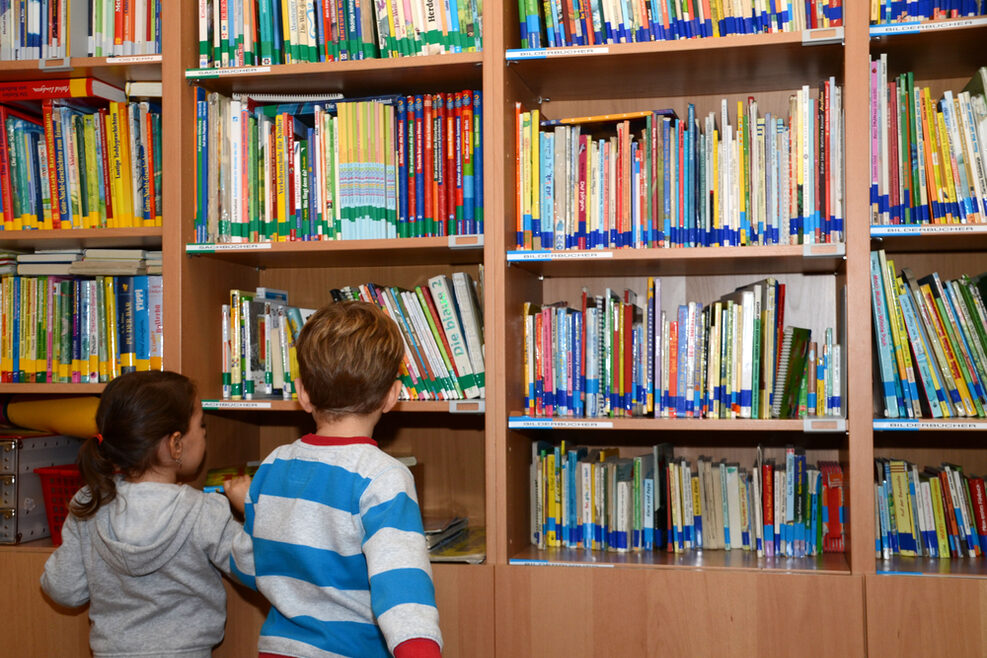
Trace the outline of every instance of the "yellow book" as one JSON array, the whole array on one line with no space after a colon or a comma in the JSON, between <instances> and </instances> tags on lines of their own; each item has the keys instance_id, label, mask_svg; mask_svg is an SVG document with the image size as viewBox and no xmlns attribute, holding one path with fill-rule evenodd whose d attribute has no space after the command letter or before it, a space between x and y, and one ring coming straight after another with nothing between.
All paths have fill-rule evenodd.
<instances>
[{"instance_id":1,"label":"yellow book","mask_svg":"<svg viewBox=\"0 0 987 658\"><path fill-rule=\"evenodd\" d=\"M739 191L738 198L738 208L739 216L744 216L746 210L745 203L745 191L746 187L745 176L745 171L744 144L747 137L744 130L744 109L742 101L737 101L737 171L738 187ZM742 221L737 228L740 229L740 244L743 245L747 244L746 233L743 229L744 225Z\"/></svg>"},{"instance_id":2,"label":"yellow book","mask_svg":"<svg viewBox=\"0 0 987 658\"><path fill-rule=\"evenodd\" d=\"M951 375L962 403L956 405L958 410L962 408L964 411L963 415L972 417L977 415L973 400L948 336L944 323L947 319L941 317L929 284L920 284L919 289L929 313L935 333L935 337L938 341L946 360Z\"/></svg>"},{"instance_id":3,"label":"yellow book","mask_svg":"<svg viewBox=\"0 0 987 658\"><path fill-rule=\"evenodd\" d=\"M134 196L133 192L134 172L134 163L136 159L131 152L131 131L130 108L129 104L119 103L119 118L120 124L119 128L121 163L121 185L124 208L124 221L120 227L133 227L137 225L137 218L134 214Z\"/></svg>"},{"instance_id":4,"label":"yellow book","mask_svg":"<svg viewBox=\"0 0 987 658\"><path fill-rule=\"evenodd\" d=\"M117 377L120 373L117 313L116 295L112 276L104 276L102 280L104 294L105 316L105 332L107 347L107 375L110 380Z\"/></svg>"},{"instance_id":5,"label":"yellow book","mask_svg":"<svg viewBox=\"0 0 987 658\"><path fill-rule=\"evenodd\" d=\"M34 326L36 330L35 363L36 382L43 383L47 382L48 358L48 344L47 337L49 329L48 314L48 288L50 284L49 277L41 276L35 282L35 291L36 299L35 303L36 313Z\"/></svg>"},{"instance_id":6,"label":"yellow book","mask_svg":"<svg viewBox=\"0 0 987 658\"><path fill-rule=\"evenodd\" d=\"M92 306L90 323L88 328L90 344L90 351L88 357L88 370L83 377L83 381L91 381L94 374L97 382L101 381L99 375L101 365L99 343L105 340L103 329L100 324L100 311L98 304L100 297L98 290L100 286L98 281L86 281L90 286L90 299Z\"/></svg>"},{"instance_id":7,"label":"yellow book","mask_svg":"<svg viewBox=\"0 0 987 658\"><path fill-rule=\"evenodd\" d=\"M98 115L85 115L83 119L85 156L85 164L87 172L87 190L83 190L83 194L87 194L89 212L85 220L85 225L90 228L100 227L102 223L99 200L99 183L96 173L101 165L97 161L95 145L96 136L94 122L98 119Z\"/></svg>"},{"instance_id":8,"label":"yellow book","mask_svg":"<svg viewBox=\"0 0 987 658\"><path fill-rule=\"evenodd\" d=\"M14 276L3 276L0 280L0 298L3 302L0 306L0 372L2 372L2 381L9 382L12 378L12 351L13 291Z\"/></svg>"},{"instance_id":9,"label":"yellow book","mask_svg":"<svg viewBox=\"0 0 987 658\"><path fill-rule=\"evenodd\" d=\"M946 189L948 197L947 202L951 204L946 209L947 215L952 222L959 222L959 216L953 216L951 209L959 200L957 193L957 179L953 177L959 174L954 169L954 165L948 142L948 134L943 113L937 111L936 115L938 123L938 129L939 133L938 142L940 149L940 156L943 166L944 185Z\"/></svg>"},{"instance_id":10,"label":"yellow book","mask_svg":"<svg viewBox=\"0 0 987 658\"><path fill-rule=\"evenodd\" d=\"M241 321L242 309L240 295L240 291L233 288L230 292L230 327L231 361L230 369L231 383L231 397L234 401L243 399L242 361L243 357L243 352L241 332Z\"/></svg>"},{"instance_id":11,"label":"yellow book","mask_svg":"<svg viewBox=\"0 0 987 658\"><path fill-rule=\"evenodd\" d=\"M684 549L680 545L678 540L682 535L682 512L680 490L680 476L678 464L670 461L667 466L668 470L668 478L670 494L669 501L671 506L672 526L669 530L674 534L671 540L675 553L680 553Z\"/></svg>"},{"instance_id":12,"label":"yellow book","mask_svg":"<svg viewBox=\"0 0 987 658\"><path fill-rule=\"evenodd\" d=\"M722 227L722 221L719 196L719 164L718 160L719 146L719 134L718 130L714 128L712 136L713 143L712 148L712 168L713 196L712 200L713 218L713 224L716 231L713 235L722 235L719 231Z\"/></svg>"},{"instance_id":13,"label":"yellow book","mask_svg":"<svg viewBox=\"0 0 987 658\"><path fill-rule=\"evenodd\" d=\"M932 187L935 191L934 200L939 203L944 203L946 191L943 185L942 165L940 161L940 152L937 135L938 131L937 127L936 112L931 101L929 88L922 89L923 121L927 137L926 141L928 156L932 166ZM941 223L948 219L944 206L941 211L942 215L936 223Z\"/></svg>"},{"instance_id":14,"label":"yellow book","mask_svg":"<svg viewBox=\"0 0 987 658\"><path fill-rule=\"evenodd\" d=\"M932 503L932 508L938 547L938 557L941 559L948 559L951 555L949 547L949 543L945 516L943 494L941 488L941 483L937 477L930 477L928 481L930 486Z\"/></svg>"},{"instance_id":15,"label":"yellow book","mask_svg":"<svg viewBox=\"0 0 987 658\"><path fill-rule=\"evenodd\" d=\"M882 270L882 282L884 287L889 319L889 326L899 378L904 385L909 387L906 393L906 398L911 401L907 406L911 409L915 417L921 417L921 411L918 400L911 400L910 391L914 388L915 381L907 338L900 306L897 295L893 293L897 287L893 261L886 258L886 253L883 249L878 252Z\"/></svg>"},{"instance_id":16,"label":"yellow book","mask_svg":"<svg viewBox=\"0 0 987 658\"><path fill-rule=\"evenodd\" d=\"M540 225L540 127L540 113L538 109L531 110L530 131L528 138L528 150L525 154L530 154L530 170L528 182L530 186L530 209L532 220L532 245L536 250L545 246L540 244L540 234L534 232L534 227Z\"/></svg>"},{"instance_id":17,"label":"yellow book","mask_svg":"<svg viewBox=\"0 0 987 658\"><path fill-rule=\"evenodd\" d=\"M35 358L36 330L34 305L36 301L35 292L37 279L33 277L21 277L20 304L19 314L20 324L20 351L19 355L20 361L21 383L34 382L36 365Z\"/></svg>"},{"instance_id":18,"label":"yellow book","mask_svg":"<svg viewBox=\"0 0 987 658\"><path fill-rule=\"evenodd\" d=\"M107 226L113 228L124 226L122 222L123 213L122 190L122 164L120 150L120 120L118 104L112 101L109 105L109 111L106 118L106 126L110 183L109 187L112 201L112 216L108 217Z\"/></svg>"},{"instance_id":19,"label":"yellow book","mask_svg":"<svg viewBox=\"0 0 987 658\"><path fill-rule=\"evenodd\" d=\"M701 518L702 514L701 493L699 483L698 469L702 468L702 464L697 461L697 471L692 474L691 479L691 490L693 514L694 519L690 520L693 524L693 546L701 548L703 543L697 539L699 535L704 529L701 527L695 527L694 520L697 517ZM710 530L705 529L707 533Z\"/></svg>"},{"instance_id":20,"label":"yellow book","mask_svg":"<svg viewBox=\"0 0 987 658\"><path fill-rule=\"evenodd\" d=\"M557 529L557 525L559 520L560 503L558 487L558 480L556 471L555 456L553 452L547 452L545 461L547 490L547 508L546 517L549 521L546 536L546 545L550 547L555 547L560 545Z\"/></svg>"},{"instance_id":21,"label":"yellow book","mask_svg":"<svg viewBox=\"0 0 987 658\"><path fill-rule=\"evenodd\" d=\"M915 546L916 536L912 529L913 512L909 492L908 476L905 463L900 460L891 460L890 465L892 492L894 503L894 511L896 528L899 539L899 554L905 556L916 556Z\"/></svg>"},{"instance_id":22,"label":"yellow book","mask_svg":"<svg viewBox=\"0 0 987 658\"><path fill-rule=\"evenodd\" d=\"M719 0L710 0L710 7L712 23L712 36L715 38L720 37L719 22L723 16Z\"/></svg>"},{"instance_id":23,"label":"yellow book","mask_svg":"<svg viewBox=\"0 0 987 658\"><path fill-rule=\"evenodd\" d=\"M287 162L285 157L286 141L286 132L285 127L286 115L278 114L275 121L275 159L276 163L275 182L276 209L274 240L283 242L287 228L287 200L285 195L287 178Z\"/></svg>"}]
</instances>

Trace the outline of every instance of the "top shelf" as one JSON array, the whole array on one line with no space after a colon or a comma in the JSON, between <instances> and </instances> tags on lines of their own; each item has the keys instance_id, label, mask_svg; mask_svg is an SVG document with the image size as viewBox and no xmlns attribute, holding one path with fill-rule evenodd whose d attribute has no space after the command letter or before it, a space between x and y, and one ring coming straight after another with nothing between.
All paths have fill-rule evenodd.
<instances>
[{"instance_id":1,"label":"top shelf","mask_svg":"<svg viewBox=\"0 0 987 658\"><path fill-rule=\"evenodd\" d=\"M118 247L130 247L152 249L161 249L163 231L161 227L135 227L127 228L72 229L0 231L0 249L27 250L34 248L57 249L67 248Z\"/></svg>"},{"instance_id":2,"label":"top shelf","mask_svg":"<svg viewBox=\"0 0 987 658\"><path fill-rule=\"evenodd\" d=\"M930 22L871 26L871 51L872 57L885 52L888 56L890 73L913 72L917 80L969 77L981 66L986 64L984 44L987 39L987 17L972 18ZM899 30L889 34L874 34L885 30Z\"/></svg>"},{"instance_id":3,"label":"top shelf","mask_svg":"<svg viewBox=\"0 0 987 658\"><path fill-rule=\"evenodd\" d=\"M127 81L162 81L161 69L162 55L152 55L90 58L62 58L42 60L11 60L0 61L0 79L7 81L91 77L113 84L122 88Z\"/></svg>"},{"instance_id":4,"label":"top shelf","mask_svg":"<svg viewBox=\"0 0 987 658\"><path fill-rule=\"evenodd\" d=\"M382 92L399 91L409 93L426 93L441 90L460 90L467 87L481 89L483 54L479 52L408 57L231 68L191 69L186 70L186 79L206 89L228 95L237 92L273 92L290 88L292 93L339 92L349 97L369 95Z\"/></svg>"},{"instance_id":5,"label":"top shelf","mask_svg":"<svg viewBox=\"0 0 987 658\"><path fill-rule=\"evenodd\" d=\"M803 43L803 33L780 33L569 48L543 50L545 57L526 56L530 51L508 50L508 65L522 78L534 95L555 101L595 98L627 98L744 93L796 88L806 84L814 85L830 75L842 79L843 50L841 28L826 30L832 41L820 38Z\"/></svg>"},{"instance_id":6,"label":"top shelf","mask_svg":"<svg viewBox=\"0 0 987 658\"><path fill-rule=\"evenodd\" d=\"M946 224L936 224L934 225L871 225L870 230L871 239L880 241L881 248L894 252L966 252L987 251L987 224L968 224L964 225Z\"/></svg>"}]
</instances>

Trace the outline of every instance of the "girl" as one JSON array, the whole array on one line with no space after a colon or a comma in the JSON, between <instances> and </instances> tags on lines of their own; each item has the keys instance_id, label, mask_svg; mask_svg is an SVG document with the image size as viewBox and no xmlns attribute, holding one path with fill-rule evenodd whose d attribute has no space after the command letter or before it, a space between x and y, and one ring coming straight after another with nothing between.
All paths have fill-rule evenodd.
<instances>
[{"instance_id":1,"label":"girl","mask_svg":"<svg viewBox=\"0 0 987 658\"><path fill-rule=\"evenodd\" d=\"M153 371L124 374L107 384L97 410L98 435L84 442L77 460L86 486L75 495L62 531L62 544L47 561L41 580L42 589L57 603L72 607L90 603L90 644L95 658L106 655L207 657L224 636L226 597L220 573L229 573L231 546L235 538L245 538L242 526L232 518L228 501L218 494L208 494L178 483L196 475L205 454L205 430L196 388L189 379L177 373Z\"/></svg>"}]
</instances>

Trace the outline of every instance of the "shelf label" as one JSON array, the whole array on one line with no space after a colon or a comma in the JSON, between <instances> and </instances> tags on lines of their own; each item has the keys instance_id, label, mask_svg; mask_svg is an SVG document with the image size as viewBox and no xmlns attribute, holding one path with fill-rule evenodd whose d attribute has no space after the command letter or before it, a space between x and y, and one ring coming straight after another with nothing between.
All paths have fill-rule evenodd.
<instances>
[{"instance_id":1,"label":"shelf label","mask_svg":"<svg viewBox=\"0 0 987 658\"><path fill-rule=\"evenodd\" d=\"M845 257L846 253L846 247L845 243L806 243L802 245L804 258L822 258Z\"/></svg>"},{"instance_id":2,"label":"shelf label","mask_svg":"<svg viewBox=\"0 0 987 658\"><path fill-rule=\"evenodd\" d=\"M585 251L574 251L570 252L546 250L514 250L507 253L507 262L539 261L583 260L598 259L613 259L613 252L604 250L596 251L589 250Z\"/></svg>"},{"instance_id":3,"label":"shelf label","mask_svg":"<svg viewBox=\"0 0 987 658\"><path fill-rule=\"evenodd\" d=\"M946 224L920 225L911 224L907 225L871 225L870 230L871 237L901 236L915 236L935 234L956 234L987 233L987 224Z\"/></svg>"},{"instance_id":4,"label":"shelf label","mask_svg":"<svg viewBox=\"0 0 987 658\"><path fill-rule=\"evenodd\" d=\"M811 418L807 417L803 419L803 432L807 433L846 432L846 419L842 417L815 417Z\"/></svg>"},{"instance_id":5,"label":"shelf label","mask_svg":"<svg viewBox=\"0 0 987 658\"><path fill-rule=\"evenodd\" d=\"M272 409L272 404L268 401L245 401L223 400L202 400L201 405L204 410L243 409Z\"/></svg>"},{"instance_id":6,"label":"shelf label","mask_svg":"<svg viewBox=\"0 0 987 658\"><path fill-rule=\"evenodd\" d=\"M874 419L872 429L880 431L903 431L936 430L958 431L981 430L987 429L987 422L969 421L957 421L953 422L947 421L923 420L894 420Z\"/></svg>"},{"instance_id":7,"label":"shelf label","mask_svg":"<svg viewBox=\"0 0 987 658\"><path fill-rule=\"evenodd\" d=\"M612 421L570 420L542 419L522 417L509 417L508 427L512 429L612 429L613 425Z\"/></svg>"},{"instance_id":8,"label":"shelf label","mask_svg":"<svg viewBox=\"0 0 987 658\"><path fill-rule=\"evenodd\" d=\"M805 30L802 31L802 42L803 46L832 44L837 43L843 43L844 39L844 27L832 27L830 28L820 28Z\"/></svg>"},{"instance_id":9,"label":"shelf label","mask_svg":"<svg viewBox=\"0 0 987 658\"><path fill-rule=\"evenodd\" d=\"M987 25L987 17L978 17L965 19L945 21L935 21L923 22L917 21L880 25L872 25L869 29L870 36L875 37L899 34L909 34L956 29L983 25Z\"/></svg>"},{"instance_id":10,"label":"shelf label","mask_svg":"<svg viewBox=\"0 0 987 658\"><path fill-rule=\"evenodd\" d=\"M549 566L572 567L603 568L613 568L617 565L610 563L595 563L571 562L552 560L524 559L517 558L509 560L509 564L523 566Z\"/></svg>"},{"instance_id":11,"label":"shelf label","mask_svg":"<svg viewBox=\"0 0 987 658\"><path fill-rule=\"evenodd\" d=\"M484 245L484 237L481 233L476 235L452 235L448 236L448 247L451 249L463 249L482 248Z\"/></svg>"},{"instance_id":12,"label":"shelf label","mask_svg":"<svg viewBox=\"0 0 987 658\"><path fill-rule=\"evenodd\" d=\"M477 414L485 412L485 400L469 399L471 400L455 400L449 401L449 413L471 414L475 413Z\"/></svg>"},{"instance_id":13,"label":"shelf label","mask_svg":"<svg viewBox=\"0 0 987 658\"><path fill-rule=\"evenodd\" d=\"M189 254L204 254L220 252L239 251L247 251L268 250L272 248L272 243L268 242L262 243L220 243L198 244L186 244L186 252Z\"/></svg>"},{"instance_id":14,"label":"shelf label","mask_svg":"<svg viewBox=\"0 0 987 658\"><path fill-rule=\"evenodd\" d=\"M252 66L250 67L216 68L212 69L188 69L186 72L186 79L203 79L232 76L257 74L258 73L266 73L271 70L271 66Z\"/></svg>"},{"instance_id":15,"label":"shelf label","mask_svg":"<svg viewBox=\"0 0 987 658\"><path fill-rule=\"evenodd\" d=\"M38 68L44 71L67 71L72 69L71 61L69 57L62 58L56 58L42 59L38 60Z\"/></svg>"},{"instance_id":16,"label":"shelf label","mask_svg":"<svg viewBox=\"0 0 987 658\"><path fill-rule=\"evenodd\" d=\"M541 59L551 57L557 57L591 55L606 54L610 51L608 46L600 46L598 47L584 47L529 49L509 49L506 53L506 61L512 61L536 59Z\"/></svg>"},{"instance_id":17,"label":"shelf label","mask_svg":"<svg viewBox=\"0 0 987 658\"><path fill-rule=\"evenodd\" d=\"M146 63L162 63L162 54L152 54L150 55L124 56L113 56L105 58L108 64L123 64Z\"/></svg>"}]
</instances>

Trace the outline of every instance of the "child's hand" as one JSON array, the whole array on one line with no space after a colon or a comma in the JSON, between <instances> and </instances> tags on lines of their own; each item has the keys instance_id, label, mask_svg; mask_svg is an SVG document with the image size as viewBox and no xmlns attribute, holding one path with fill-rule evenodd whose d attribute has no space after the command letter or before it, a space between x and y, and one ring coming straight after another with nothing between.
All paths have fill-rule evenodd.
<instances>
[{"instance_id":1,"label":"child's hand","mask_svg":"<svg viewBox=\"0 0 987 658\"><path fill-rule=\"evenodd\" d=\"M250 476L246 475L240 475L224 480L223 491L228 498L233 509L241 515L244 513L245 499L250 486L251 480Z\"/></svg>"}]
</instances>

